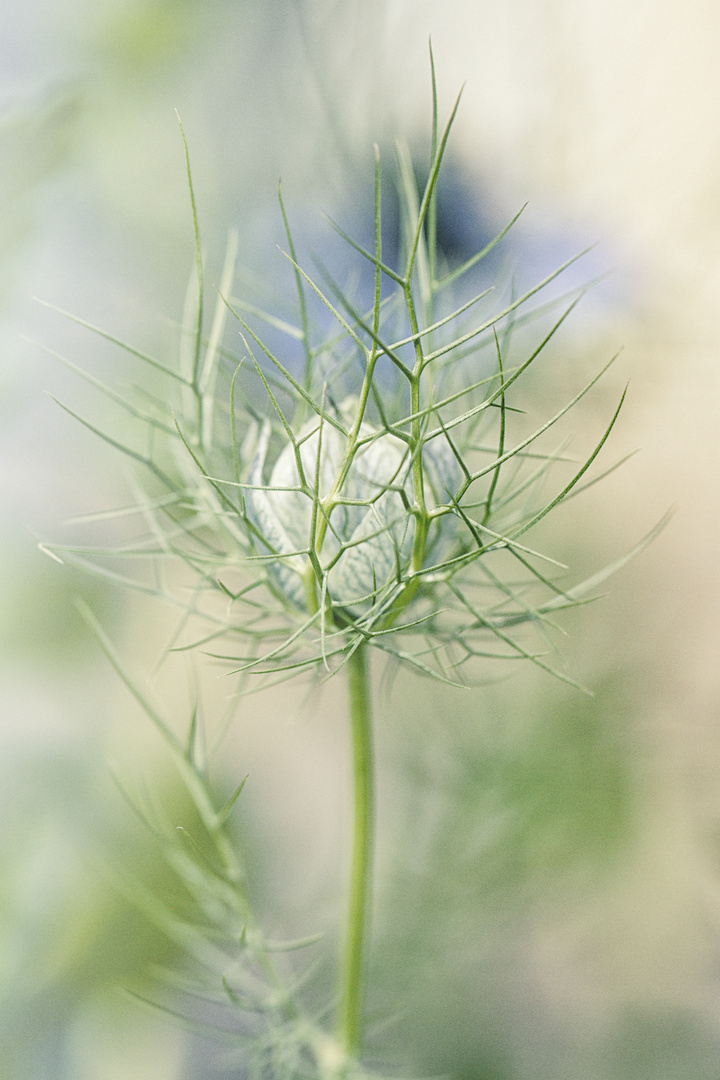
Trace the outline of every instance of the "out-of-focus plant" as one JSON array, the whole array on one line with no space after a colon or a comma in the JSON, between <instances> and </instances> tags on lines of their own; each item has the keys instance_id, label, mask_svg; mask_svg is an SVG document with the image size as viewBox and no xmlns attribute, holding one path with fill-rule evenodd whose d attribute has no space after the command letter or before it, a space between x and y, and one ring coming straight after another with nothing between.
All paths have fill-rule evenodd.
<instances>
[{"instance_id":1,"label":"out-of-focus plant","mask_svg":"<svg viewBox=\"0 0 720 1080\"><path fill-rule=\"evenodd\" d=\"M401 242L397 263L384 256L380 154L375 153L374 244L369 251L335 225L357 262L355 285L341 286L323 266L311 274L301 262L281 196L297 315L291 322L234 295L235 240L231 240L212 319L208 327L197 210L188 166L196 245L195 287L187 303L179 360L167 365L117 340L115 344L147 370L147 383L130 397L85 375L124 412L122 436L94 430L145 471L145 491L130 511L148 526L142 540L110 551L52 547L53 554L179 606L183 615L174 647L211 654L247 685L252 676L266 684L309 673L346 679L353 768L352 860L335 995L318 1004L285 952L312 950L312 941L269 942L251 909L242 858L228 825L243 784L219 804L202 747L196 710L184 739L131 675L91 612L85 611L113 664L165 739L199 816L196 832L176 831L162 813L138 806L192 900L185 915L136 882L137 901L189 955L193 975L173 981L242 1017L240 1030L224 1030L223 1037L249 1057L257 1076L339 1078L379 1072L364 1035L364 1000L373 854L374 808L371 653L453 686L475 684L489 658L506 665L523 659L573 684L551 653L556 615L584 601L623 560L578 583L565 580L566 567L533 546L528 535L558 506L599 478L588 473L617 419L622 399L589 454L574 462L560 430L567 415L603 374L576 388L544 419L528 420L523 377L542 358L583 291L543 299L569 263L519 296L512 284L453 300L474 269L503 238L512 224L461 266L445 264L437 245L437 183L458 102L441 131L433 78L433 128L427 182L418 187L409 150L397 147ZM111 559L149 563L151 576L117 574ZM243 344L239 355L225 344L227 326L234 326Z\"/></svg>"}]
</instances>

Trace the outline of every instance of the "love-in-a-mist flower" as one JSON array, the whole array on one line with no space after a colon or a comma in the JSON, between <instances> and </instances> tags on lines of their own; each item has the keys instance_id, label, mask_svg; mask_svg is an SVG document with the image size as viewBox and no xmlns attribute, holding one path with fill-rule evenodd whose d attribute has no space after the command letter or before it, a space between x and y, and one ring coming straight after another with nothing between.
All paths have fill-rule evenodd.
<instances>
[{"instance_id":1,"label":"love-in-a-mist flower","mask_svg":"<svg viewBox=\"0 0 720 1080\"><path fill-rule=\"evenodd\" d=\"M233 669L270 675L316 666L339 668L359 645L374 646L424 672L458 684L468 680L477 657L528 658L549 667L516 633L524 623L544 631L549 614L577 602L582 586L553 583L555 561L528 545L530 529L573 491L609 435L615 415L592 452L573 470L560 447L545 440L596 380L590 381L547 418L528 424L522 377L545 351L578 299L575 295L553 321L549 306L539 313L539 340L527 347L532 320L531 301L565 266L522 294L483 291L453 306L453 289L504 236L507 228L479 254L457 268L442 264L434 234L436 186L452 118L443 133L435 132L428 182L417 191L410 153L399 148L402 246L398 268L383 261L379 154L375 174L375 250L370 253L340 231L368 280L352 295L324 276L322 288L299 263L284 206L290 268L295 280L298 316L293 325L233 296L233 259L228 257L210 335L203 334L202 270L198 253L198 310L179 371L151 360L153 371L179 390L169 411L161 395L142 406L127 404L134 424L146 424L146 438L126 451L146 464L163 489L142 507L154 524L147 551L154 560L178 559L200 577L187 610L208 620L205 642L230 641L231 648L216 651ZM232 314L240 331L241 355L220 343ZM270 324L281 343L270 348L261 328ZM566 470L554 492L547 489L556 466ZM371 310L357 310L355 297L373 295ZM204 600L221 592L223 609ZM298 372L298 341L305 357Z\"/></svg>"}]
</instances>

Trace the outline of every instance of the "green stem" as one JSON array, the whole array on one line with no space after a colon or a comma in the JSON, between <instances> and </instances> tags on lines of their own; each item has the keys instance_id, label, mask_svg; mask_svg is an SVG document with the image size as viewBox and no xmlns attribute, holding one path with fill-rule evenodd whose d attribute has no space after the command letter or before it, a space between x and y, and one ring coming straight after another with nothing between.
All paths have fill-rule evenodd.
<instances>
[{"instance_id":1,"label":"green stem","mask_svg":"<svg viewBox=\"0 0 720 1080\"><path fill-rule=\"evenodd\" d=\"M347 664L352 746L354 811L353 847L348 915L344 960L341 976L341 1000L337 1034L348 1057L358 1057L360 1048L364 964L369 916L373 835L373 760L371 719L366 646L361 644L351 656Z\"/></svg>"}]
</instances>

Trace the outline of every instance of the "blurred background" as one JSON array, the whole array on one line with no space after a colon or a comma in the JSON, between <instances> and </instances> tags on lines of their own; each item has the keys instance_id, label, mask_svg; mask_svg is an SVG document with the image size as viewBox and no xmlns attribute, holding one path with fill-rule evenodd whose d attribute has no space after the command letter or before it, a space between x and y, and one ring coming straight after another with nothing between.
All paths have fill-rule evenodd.
<instances>
[{"instance_id":1,"label":"blurred background","mask_svg":"<svg viewBox=\"0 0 720 1080\"><path fill-rule=\"evenodd\" d=\"M239 264L271 297L287 287L275 190L280 175L289 214L310 249L329 244L320 209L359 230L369 209L373 141L389 150L398 135L425 152L430 122L428 39L432 35L443 117L465 83L440 210L446 249L469 254L529 203L505 249L522 282L537 280L575 252L595 244L573 281L612 272L589 296L537 381L538 401L558 401L622 347L616 368L576 420L588 439L599 432L627 380L631 389L605 462L642 447L623 469L563 510L542 539L581 574L623 554L674 505L674 519L652 546L608 583L607 597L565 619L567 669L595 692L590 698L532 671L464 694L400 677L377 685L380 838L371 1016L394 1019L371 1033L376 1054L404 1062L415 1074L498 1080L663 1080L716 1077L720 1048L720 810L719 533L720 11L707 0L582 0L304 0L116 0L4 3L0 34L0 598L0 1041L7 1080L207 1080L221 1073L216 1048L142 1012L117 987L153 987L153 966L176 963L174 949L113 886L119 864L171 896L174 885L112 785L111 767L181 803L163 752L78 617L72 600L82 595L114 637L133 672L154 678L169 710L185 721L194 677L152 673L172 626L172 616L47 559L35 541L82 538L72 518L127 501L121 462L53 402L45 390L98 421L107 407L77 377L27 339L39 342L102 377L123 379L123 355L34 296L171 362L192 258L192 228L176 109L189 141L209 282L218 281L229 227L239 229ZM243 812L258 902L276 937L315 932L332 920L343 869L346 797L342 686L332 684L319 693L276 689L248 699L225 741L219 769L231 784L249 773Z\"/></svg>"}]
</instances>

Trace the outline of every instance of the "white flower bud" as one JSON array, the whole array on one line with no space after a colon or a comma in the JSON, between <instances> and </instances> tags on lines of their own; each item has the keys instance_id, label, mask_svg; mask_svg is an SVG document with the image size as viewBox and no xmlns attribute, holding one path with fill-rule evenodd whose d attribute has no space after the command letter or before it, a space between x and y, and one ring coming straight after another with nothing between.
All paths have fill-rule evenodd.
<instances>
[{"instance_id":1,"label":"white flower bud","mask_svg":"<svg viewBox=\"0 0 720 1080\"><path fill-rule=\"evenodd\" d=\"M359 434L360 448L355 452L344 480L340 480L347 449L347 437L333 425L315 418L300 431L297 441L303 476L299 475L295 446L288 442L280 452L267 482L262 478L270 437L270 424L263 425L249 475L248 510L271 551L278 555L270 570L286 597L299 607L307 607L306 581L309 570L309 552L315 535L315 549L320 566L327 574L328 595L335 605L354 611L367 608L407 570L412 550L414 530L410 451L406 443L392 434L380 432L363 422ZM437 439L424 448L425 487L432 506L444 503L458 482L459 468L445 440ZM349 415L357 402L347 401L341 408L341 415Z\"/></svg>"}]
</instances>

